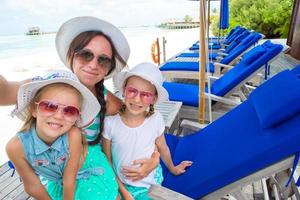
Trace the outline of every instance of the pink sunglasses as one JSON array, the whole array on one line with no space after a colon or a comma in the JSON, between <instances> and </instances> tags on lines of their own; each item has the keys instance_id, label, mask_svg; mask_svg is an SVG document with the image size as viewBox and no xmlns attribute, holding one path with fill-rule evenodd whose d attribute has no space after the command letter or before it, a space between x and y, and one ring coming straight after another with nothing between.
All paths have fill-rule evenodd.
<instances>
[{"instance_id":1,"label":"pink sunglasses","mask_svg":"<svg viewBox=\"0 0 300 200\"><path fill-rule=\"evenodd\" d=\"M133 98L137 96L139 93L139 96L142 102L146 104L153 104L156 98L155 94L151 93L152 92L140 91L133 87L127 86L126 88L125 86L124 92L124 96L127 98Z\"/></svg>"}]
</instances>

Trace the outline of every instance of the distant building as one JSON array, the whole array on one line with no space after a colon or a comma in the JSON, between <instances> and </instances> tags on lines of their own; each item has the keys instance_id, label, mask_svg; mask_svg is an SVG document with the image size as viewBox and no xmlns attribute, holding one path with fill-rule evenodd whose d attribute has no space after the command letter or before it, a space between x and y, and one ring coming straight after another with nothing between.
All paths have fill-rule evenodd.
<instances>
[{"instance_id":1,"label":"distant building","mask_svg":"<svg viewBox=\"0 0 300 200\"><path fill-rule=\"evenodd\" d=\"M40 29L39 27L29 27L28 30L29 31L25 34L28 35L37 35L41 34Z\"/></svg>"},{"instance_id":2,"label":"distant building","mask_svg":"<svg viewBox=\"0 0 300 200\"><path fill-rule=\"evenodd\" d=\"M195 28L199 27L199 22L195 22L191 21L190 22L180 21L172 21L174 22L169 22L161 23L158 27L162 28L173 29L182 29Z\"/></svg>"}]
</instances>

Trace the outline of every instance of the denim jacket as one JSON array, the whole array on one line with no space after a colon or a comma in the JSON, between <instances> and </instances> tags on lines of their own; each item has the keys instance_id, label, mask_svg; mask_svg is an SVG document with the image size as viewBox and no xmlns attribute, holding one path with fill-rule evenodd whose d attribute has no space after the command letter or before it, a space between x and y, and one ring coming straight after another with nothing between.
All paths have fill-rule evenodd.
<instances>
[{"instance_id":1,"label":"denim jacket","mask_svg":"<svg viewBox=\"0 0 300 200\"><path fill-rule=\"evenodd\" d=\"M23 150L27 160L37 175L41 176L51 181L62 182L63 175L66 164L69 157L68 138L66 133L57 138L54 143L50 146L46 144L37 136L36 129L34 124L29 131L19 132L17 135L21 142L23 146ZM86 179L93 175L100 175L104 173L103 168L99 167L100 168L90 168L83 170L79 171L76 179Z\"/></svg>"},{"instance_id":2,"label":"denim jacket","mask_svg":"<svg viewBox=\"0 0 300 200\"><path fill-rule=\"evenodd\" d=\"M64 134L58 138L56 140L50 147L42 141L37 135L35 127L35 123L29 131L19 132L17 135L21 142L23 146L23 150L27 160L37 175L42 176L49 180L56 181L61 181L63 176L64 169L66 165L69 155L68 141L67 134Z\"/></svg>"}]
</instances>

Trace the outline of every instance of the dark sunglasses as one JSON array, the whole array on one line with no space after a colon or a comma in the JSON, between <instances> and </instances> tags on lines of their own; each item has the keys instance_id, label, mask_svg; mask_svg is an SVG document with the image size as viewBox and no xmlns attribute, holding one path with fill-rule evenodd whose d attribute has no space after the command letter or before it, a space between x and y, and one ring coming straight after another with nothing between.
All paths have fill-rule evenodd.
<instances>
[{"instance_id":1,"label":"dark sunglasses","mask_svg":"<svg viewBox=\"0 0 300 200\"><path fill-rule=\"evenodd\" d=\"M80 49L82 50L75 51L75 52L74 56L82 62L87 63L91 62L94 58L95 57L94 53L90 51L85 49ZM99 66L103 67L105 70L110 71L112 67L113 61L112 59L105 55L99 55L97 58L97 62Z\"/></svg>"},{"instance_id":2,"label":"dark sunglasses","mask_svg":"<svg viewBox=\"0 0 300 200\"><path fill-rule=\"evenodd\" d=\"M73 123L74 122L77 120L80 114L80 113L79 109L73 106L68 105L64 105L48 100L43 100L34 103L37 105L37 109L39 113L47 117L49 117L53 115L58 112L58 110L62 109L62 111L64 118L68 121Z\"/></svg>"}]
</instances>

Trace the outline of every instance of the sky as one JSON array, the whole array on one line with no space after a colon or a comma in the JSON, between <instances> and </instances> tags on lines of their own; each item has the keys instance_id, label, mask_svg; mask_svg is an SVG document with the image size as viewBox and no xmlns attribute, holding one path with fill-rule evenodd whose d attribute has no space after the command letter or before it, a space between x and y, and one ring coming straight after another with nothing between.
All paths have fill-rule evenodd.
<instances>
[{"instance_id":1,"label":"sky","mask_svg":"<svg viewBox=\"0 0 300 200\"><path fill-rule=\"evenodd\" d=\"M0 0L0 35L7 35L22 34L28 31L28 27L39 26L42 32L56 32L61 24L68 19L78 16L94 16L108 21L120 27L127 26L156 25L169 20L179 20L184 18L184 16L188 15L198 20L199 12L199 2L186 0Z\"/></svg>"}]
</instances>

